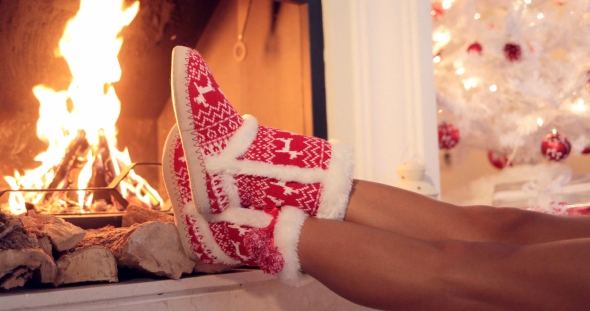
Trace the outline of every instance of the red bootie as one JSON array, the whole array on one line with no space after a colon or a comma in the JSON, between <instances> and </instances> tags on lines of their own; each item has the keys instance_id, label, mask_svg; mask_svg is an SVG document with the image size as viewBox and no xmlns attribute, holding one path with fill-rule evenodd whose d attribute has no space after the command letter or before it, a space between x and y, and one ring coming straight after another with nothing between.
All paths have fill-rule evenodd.
<instances>
[{"instance_id":1,"label":"red bootie","mask_svg":"<svg viewBox=\"0 0 590 311\"><path fill-rule=\"evenodd\" d=\"M280 280L290 285L302 285L306 279L301 272L297 252L300 230L307 216L305 212L295 207L285 206L278 208L272 204L260 209L252 209L237 207L229 207L220 213L202 215L197 209L192 199L187 164L176 125L170 133L165 145L163 166L165 183L175 212L175 220L184 249L191 258L209 264L223 264L231 266L247 265L260 267L265 273L277 275Z\"/></svg>"},{"instance_id":2,"label":"red bootie","mask_svg":"<svg viewBox=\"0 0 590 311\"><path fill-rule=\"evenodd\" d=\"M257 120L249 115L239 116L220 90L202 57L194 50L179 46L173 50L172 71L172 96L178 126L186 155L189 177L194 199L201 214L220 213L230 207L248 207L261 210L268 205L297 207L309 215L321 218L344 219L352 182L352 151L350 146L313 137L309 137L258 125Z\"/></svg>"}]
</instances>

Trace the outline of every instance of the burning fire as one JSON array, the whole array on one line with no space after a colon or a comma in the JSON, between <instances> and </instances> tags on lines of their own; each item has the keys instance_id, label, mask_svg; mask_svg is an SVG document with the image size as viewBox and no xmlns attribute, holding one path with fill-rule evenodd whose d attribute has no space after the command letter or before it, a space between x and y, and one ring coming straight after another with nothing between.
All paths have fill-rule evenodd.
<instances>
[{"instance_id":1,"label":"burning fire","mask_svg":"<svg viewBox=\"0 0 590 311\"><path fill-rule=\"evenodd\" d=\"M139 11L139 1L134 2L130 7L123 8L124 0L81 0L80 8L76 16L68 22L59 44L59 53L68 63L73 79L67 90L57 91L42 85L34 86L33 91L40 103L40 115L37 125L37 136L48 144L47 150L38 155L35 160L42 162L41 166L25 172L22 176L16 171L13 177L8 176L4 177L12 189L28 189L69 188L82 189L90 187L105 187L117 176L121 173L121 168L131 163L127 149L120 151L116 149L116 139L117 131L115 125L120 113L120 102L112 84L121 78L121 69L117 57L124 40L118 35L122 28L130 24ZM88 211L91 204L97 201L91 191L77 191L77 195L39 193L33 192L11 192L9 199L10 211L14 214L20 214L26 211L25 202L34 204L67 206L69 211L73 206L81 213ZM125 197L135 196L146 205L152 207L162 205L162 200L146 181L131 171L118 187L119 192Z\"/></svg>"}]
</instances>

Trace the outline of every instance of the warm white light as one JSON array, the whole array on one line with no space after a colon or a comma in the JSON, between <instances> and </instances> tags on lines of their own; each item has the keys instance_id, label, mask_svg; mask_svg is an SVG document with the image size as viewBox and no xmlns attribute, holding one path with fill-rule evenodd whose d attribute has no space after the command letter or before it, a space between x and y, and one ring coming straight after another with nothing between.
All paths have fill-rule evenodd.
<instances>
[{"instance_id":1,"label":"warm white light","mask_svg":"<svg viewBox=\"0 0 590 311\"><path fill-rule=\"evenodd\" d=\"M489 88L490 91L492 92L496 92L497 90L497 86L495 85L491 85Z\"/></svg>"},{"instance_id":2,"label":"warm white light","mask_svg":"<svg viewBox=\"0 0 590 311\"><path fill-rule=\"evenodd\" d=\"M442 3L442 8L445 9L445 10L450 8L452 4L452 1L450 0L444 0Z\"/></svg>"},{"instance_id":3,"label":"warm white light","mask_svg":"<svg viewBox=\"0 0 590 311\"><path fill-rule=\"evenodd\" d=\"M537 120L537 123L540 128L543 124L544 122L544 121L543 119L539 117Z\"/></svg>"},{"instance_id":4,"label":"warm white light","mask_svg":"<svg viewBox=\"0 0 590 311\"><path fill-rule=\"evenodd\" d=\"M438 113L442 113L443 111L444 110L440 109L439 108Z\"/></svg>"},{"instance_id":5,"label":"warm white light","mask_svg":"<svg viewBox=\"0 0 590 311\"><path fill-rule=\"evenodd\" d=\"M433 34L433 40L439 44L443 45L447 44L450 40L450 34L447 32L437 32Z\"/></svg>"},{"instance_id":6,"label":"warm white light","mask_svg":"<svg viewBox=\"0 0 590 311\"><path fill-rule=\"evenodd\" d=\"M465 69L462 67L460 69L459 67L456 71L456 74L459 75L461 75L465 73Z\"/></svg>"},{"instance_id":7,"label":"warm white light","mask_svg":"<svg viewBox=\"0 0 590 311\"><path fill-rule=\"evenodd\" d=\"M468 90L477 86L477 79L473 78L470 78L462 81L466 90Z\"/></svg>"},{"instance_id":8,"label":"warm white light","mask_svg":"<svg viewBox=\"0 0 590 311\"><path fill-rule=\"evenodd\" d=\"M537 16L538 19L540 19L544 18L544 14L543 13L539 13Z\"/></svg>"},{"instance_id":9,"label":"warm white light","mask_svg":"<svg viewBox=\"0 0 590 311\"><path fill-rule=\"evenodd\" d=\"M525 4L530 4L531 2L531 0L524 0Z\"/></svg>"},{"instance_id":10,"label":"warm white light","mask_svg":"<svg viewBox=\"0 0 590 311\"><path fill-rule=\"evenodd\" d=\"M439 29L433 33L433 50L432 48L433 54L437 54L440 50L450 42L451 37L449 31L443 27L439 27Z\"/></svg>"},{"instance_id":11,"label":"warm white light","mask_svg":"<svg viewBox=\"0 0 590 311\"><path fill-rule=\"evenodd\" d=\"M474 19L478 20L479 18L480 20L481 15L478 13L477 12L474 16Z\"/></svg>"},{"instance_id":12,"label":"warm white light","mask_svg":"<svg viewBox=\"0 0 590 311\"><path fill-rule=\"evenodd\" d=\"M587 105L586 107L585 102L582 98L578 99L576 103L572 106L572 110L579 112L586 111L587 109Z\"/></svg>"},{"instance_id":13,"label":"warm white light","mask_svg":"<svg viewBox=\"0 0 590 311\"><path fill-rule=\"evenodd\" d=\"M441 57L437 55L433 58L433 62L435 63L439 63L441 61Z\"/></svg>"}]
</instances>

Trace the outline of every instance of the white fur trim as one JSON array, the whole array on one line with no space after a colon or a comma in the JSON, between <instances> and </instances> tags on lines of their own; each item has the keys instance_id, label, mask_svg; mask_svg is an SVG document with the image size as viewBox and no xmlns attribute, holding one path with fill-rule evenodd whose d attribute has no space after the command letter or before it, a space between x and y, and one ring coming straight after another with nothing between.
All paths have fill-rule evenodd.
<instances>
[{"instance_id":1,"label":"white fur trim","mask_svg":"<svg viewBox=\"0 0 590 311\"><path fill-rule=\"evenodd\" d=\"M205 158L207 171L212 174L219 174L224 176L224 187L232 206L239 206L239 195L234 179L227 176L246 175L273 178L280 181L295 182L306 184L321 183L322 187L317 217L322 218L342 220L345 216L352 184L353 166L353 151L351 146L337 141L331 141L332 152L328 170L324 170L320 168L303 168L292 166L271 164L248 160L236 160L239 156L246 152L255 136L254 126L256 118L245 115L245 120L250 120L247 127L242 127L239 135L233 135L228 144L228 148L218 155Z\"/></svg>"},{"instance_id":2,"label":"white fur trim","mask_svg":"<svg viewBox=\"0 0 590 311\"><path fill-rule=\"evenodd\" d=\"M327 171L320 168L302 168L295 166L291 166L275 164L271 164L255 161L230 159L215 157L210 157L206 159L206 164L208 172L217 174L226 173L237 175L246 175L273 178L282 181L289 181L303 183L314 183L323 182Z\"/></svg>"},{"instance_id":3,"label":"white fur trim","mask_svg":"<svg viewBox=\"0 0 590 311\"><path fill-rule=\"evenodd\" d=\"M258 133L258 122L256 118L250 115L246 114L242 116L243 122L241 126L234 132L232 136L227 143L224 149L217 155L212 157L218 158L231 159L235 159L241 156L246 153L254 141ZM207 161L209 157L205 160Z\"/></svg>"},{"instance_id":4,"label":"white fur trim","mask_svg":"<svg viewBox=\"0 0 590 311\"><path fill-rule=\"evenodd\" d=\"M241 200L239 196L239 190L237 186L237 182L235 180L234 176L230 174L220 174L221 186L224 192L228 199L229 205L227 208L236 207L241 207Z\"/></svg>"},{"instance_id":5,"label":"white fur trim","mask_svg":"<svg viewBox=\"0 0 590 311\"><path fill-rule=\"evenodd\" d=\"M279 165L247 160L238 160L236 159L246 153L255 139L258 132L258 122L255 117L247 114L243 116L244 122L229 140L224 150L220 154L205 157L205 162L208 173L213 174L247 175L273 178L282 181L289 181L303 183L314 183L323 182L325 177L326 171L319 168L301 168L294 166Z\"/></svg>"},{"instance_id":6,"label":"white fur trim","mask_svg":"<svg viewBox=\"0 0 590 311\"><path fill-rule=\"evenodd\" d=\"M330 141L332 148L332 152L328 170L322 186L319 208L316 216L319 218L334 219L341 220L345 217L352 185L353 163L353 151L351 146L337 141Z\"/></svg>"},{"instance_id":7,"label":"white fur trim","mask_svg":"<svg viewBox=\"0 0 590 311\"><path fill-rule=\"evenodd\" d=\"M204 171L201 148L199 142L193 138L193 134L194 130L193 125L194 121L190 109L190 100L188 92L188 78L187 74L189 55L192 49L182 46L177 46L173 50L171 80L172 90L171 94L179 131L182 141L189 172L189 177L194 200L199 211L203 213L211 213L211 208L207 192L206 183L206 177Z\"/></svg>"},{"instance_id":8,"label":"white fur trim","mask_svg":"<svg viewBox=\"0 0 590 311\"><path fill-rule=\"evenodd\" d=\"M297 250L300 236L301 228L306 220L307 216L303 211L295 207L289 206L282 206L274 231L274 244L283 255L285 262L282 271L278 273L278 279L284 283L291 286L299 286L307 284L313 278L302 273Z\"/></svg>"},{"instance_id":9,"label":"white fur trim","mask_svg":"<svg viewBox=\"0 0 590 311\"><path fill-rule=\"evenodd\" d=\"M253 210L245 208L238 207L234 208L228 208L221 213L215 214L204 215L209 222L220 222L227 221L240 226L244 225L256 228L264 228L269 225L273 218L270 214L260 210Z\"/></svg>"}]
</instances>

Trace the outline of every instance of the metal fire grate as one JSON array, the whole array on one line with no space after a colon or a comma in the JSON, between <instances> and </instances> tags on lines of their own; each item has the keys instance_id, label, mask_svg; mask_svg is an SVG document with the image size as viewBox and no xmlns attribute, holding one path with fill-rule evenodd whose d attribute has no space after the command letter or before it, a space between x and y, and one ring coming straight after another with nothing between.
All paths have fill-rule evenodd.
<instances>
[{"instance_id":1,"label":"metal fire grate","mask_svg":"<svg viewBox=\"0 0 590 311\"><path fill-rule=\"evenodd\" d=\"M161 163L157 162L138 162L136 163L132 163L124 167L119 175L114 178L107 187L94 187L78 189L76 188L68 188L24 189L12 189L0 190L0 199L5 193L18 192L44 192L48 193L55 192L67 192L86 191L94 193L94 194L101 193L110 195L118 204L125 208L129 207L129 202L125 199L117 189L122 180L137 166L161 166ZM120 226L122 217L120 213L90 213L88 214L62 214L56 215L81 227L86 229L91 228L97 228L109 225Z\"/></svg>"}]
</instances>

